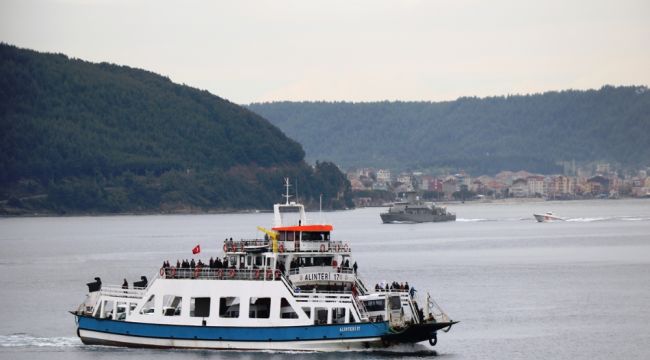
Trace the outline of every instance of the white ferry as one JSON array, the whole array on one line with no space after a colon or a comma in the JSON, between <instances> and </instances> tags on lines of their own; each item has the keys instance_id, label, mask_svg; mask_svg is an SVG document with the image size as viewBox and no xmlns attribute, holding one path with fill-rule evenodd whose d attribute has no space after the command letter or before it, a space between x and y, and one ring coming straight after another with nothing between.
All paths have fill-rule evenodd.
<instances>
[{"instance_id":1,"label":"white ferry","mask_svg":"<svg viewBox=\"0 0 650 360\"><path fill-rule=\"evenodd\" d=\"M78 335L84 344L136 347L208 349L333 351L387 347L398 344L411 344L428 340L432 346L436 344L438 331L448 331L454 324L429 295L423 301L418 299L414 291L395 287L368 289L356 272L356 263L351 267L351 249L348 243L331 240L332 226L327 224L309 224L302 204L289 201L289 185L287 180L286 203L274 205L274 225L271 230L261 229L266 233L263 239L226 240L222 246L226 256L209 266L181 267L165 266L149 281L144 277L131 288L120 286L103 286L100 280L88 284L89 292L84 302L74 312Z\"/></svg>"}]
</instances>

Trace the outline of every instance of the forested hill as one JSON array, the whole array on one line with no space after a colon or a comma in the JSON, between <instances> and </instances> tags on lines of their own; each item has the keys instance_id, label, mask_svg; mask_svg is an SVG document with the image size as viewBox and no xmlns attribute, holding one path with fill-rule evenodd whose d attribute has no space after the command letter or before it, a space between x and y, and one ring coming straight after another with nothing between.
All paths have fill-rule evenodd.
<instances>
[{"instance_id":1,"label":"forested hill","mask_svg":"<svg viewBox=\"0 0 650 360\"><path fill-rule=\"evenodd\" d=\"M558 162L574 160L578 162L605 161L629 166L650 165L650 91L645 87L617 87L605 86L599 90L551 92L533 95L483 98L463 98L448 102L385 102L363 103L331 102L284 102L251 104L249 108L268 119L305 147L308 159L329 159L344 167L374 166L401 169L432 168L462 168L476 174L492 174L502 170L526 170L547 173L561 171Z\"/></svg>"},{"instance_id":2,"label":"forested hill","mask_svg":"<svg viewBox=\"0 0 650 360\"><path fill-rule=\"evenodd\" d=\"M345 190L346 180L333 164L321 163L314 170L304 162L304 152L300 144L288 138L277 128L257 114L204 91L172 83L169 79L147 71L104 63L98 64L70 58L59 54L45 54L0 44L0 207L6 212L119 212L196 211L221 209L268 208L281 199L283 176L299 181L301 198L307 201L318 201L319 194L324 193L325 205L344 206L334 199Z\"/></svg>"}]
</instances>

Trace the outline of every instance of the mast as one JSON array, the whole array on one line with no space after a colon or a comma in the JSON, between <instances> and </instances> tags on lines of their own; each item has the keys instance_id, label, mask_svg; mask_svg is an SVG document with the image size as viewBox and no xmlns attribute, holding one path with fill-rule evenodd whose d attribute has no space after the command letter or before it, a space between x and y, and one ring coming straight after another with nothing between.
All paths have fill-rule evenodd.
<instances>
[{"instance_id":1,"label":"mast","mask_svg":"<svg viewBox=\"0 0 650 360\"><path fill-rule=\"evenodd\" d=\"M283 194L283 197L287 198L286 199L285 205L289 205L289 199L291 196L289 192L289 187L291 186L288 177L284 178L286 190L286 194Z\"/></svg>"}]
</instances>

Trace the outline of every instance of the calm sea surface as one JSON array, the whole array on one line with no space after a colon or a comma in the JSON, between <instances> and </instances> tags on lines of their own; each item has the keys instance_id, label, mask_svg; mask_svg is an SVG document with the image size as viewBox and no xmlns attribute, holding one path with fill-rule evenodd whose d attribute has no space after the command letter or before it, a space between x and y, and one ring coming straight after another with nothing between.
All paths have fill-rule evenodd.
<instances>
[{"instance_id":1,"label":"calm sea surface","mask_svg":"<svg viewBox=\"0 0 650 360\"><path fill-rule=\"evenodd\" d=\"M493 203L448 205L459 216L456 223L382 225L379 218L380 207L310 215L311 220L334 223L333 238L350 243L364 281L371 286L380 281L408 281L423 295L428 289L452 319L462 321L448 333L441 333L436 348L425 345L401 348L393 352L373 352L322 354L299 354L300 358L323 359L358 358L424 358L437 356L450 359L650 359L650 200L604 200L507 204ZM253 214L31 218L0 218L0 359L112 359L116 358L163 359L287 359L288 353L272 353L125 349L82 345L75 335L74 319L67 311L76 308L86 293L85 283L100 275L104 283L119 284L125 276L131 283L142 275L153 276L163 261L190 258L193 246L201 244L203 260L220 255L224 237L243 238L261 237L255 226L270 226L272 213ZM531 213L552 211L570 221L540 224L534 221Z\"/></svg>"}]
</instances>

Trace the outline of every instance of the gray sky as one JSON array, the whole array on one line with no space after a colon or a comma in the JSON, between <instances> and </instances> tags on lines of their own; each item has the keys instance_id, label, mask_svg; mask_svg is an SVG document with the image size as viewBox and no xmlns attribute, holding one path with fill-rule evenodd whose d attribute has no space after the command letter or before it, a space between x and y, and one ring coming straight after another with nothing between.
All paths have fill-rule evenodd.
<instances>
[{"instance_id":1,"label":"gray sky","mask_svg":"<svg viewBox=\"0 0 650 360\"><path fill-rule=\"evenodd\" d=\"M467 0L429 1L336 0L320 1L163 1L109 0L95 1L73 0L0 0L0 41L40 51L56 52L91 61L104 61L146 69L170 77L173 81L204 89L237 103L279 100L336 100L359 101L394 100L450 100L462 96L483 96L541 92L549 90L598 88L603 85L650 85L650 0L579 1Z\"/></svg>"}]
</instances>

